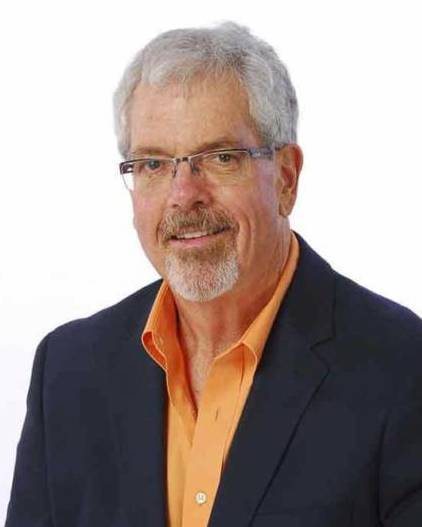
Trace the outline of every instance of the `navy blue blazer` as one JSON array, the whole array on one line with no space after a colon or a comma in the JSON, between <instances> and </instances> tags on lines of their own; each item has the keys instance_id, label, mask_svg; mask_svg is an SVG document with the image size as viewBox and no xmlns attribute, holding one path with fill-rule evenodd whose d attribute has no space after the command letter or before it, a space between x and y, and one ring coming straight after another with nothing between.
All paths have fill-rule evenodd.
<instances>
[{"instance_id":1,"label":"navy blue blazer","mask_svg":"<svg viewBox=\"0 0 422 527\"><path fill-rule=\"evenodd\" d=\"M297 270L272 328L230 450L211 515L209 527L422 527L422 321L413 312L364 288L336 272L296 232L301 247ZM156 282L91 317L66 323L46 336L37 348L27 400L27 412L18 446L15 471L6 523L6 527L162 527L166 526L165 465L165 415L167 396L164 371L141 349L140 336L160 284Z\"/></svg>"}]
</instances>

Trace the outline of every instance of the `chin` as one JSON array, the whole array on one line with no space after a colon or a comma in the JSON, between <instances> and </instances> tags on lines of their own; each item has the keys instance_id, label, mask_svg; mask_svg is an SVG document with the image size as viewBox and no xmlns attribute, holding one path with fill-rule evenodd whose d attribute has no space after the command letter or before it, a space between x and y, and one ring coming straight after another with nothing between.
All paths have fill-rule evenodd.
<instances>
[{"instance_id":1,"label":"chin","mask_svg":"<svg viewBox=\"0 0 422 527\"><path fill-rule=\"evenodd\" d=\"M193 302L208 302L224 294L233 289L239 278L239 266L235 254L231 254L230 256L217 262L203 261L204 262L182 260L175 255L168 255L165 264L165 276L173 292L186 300Z\"/></svg>"}]
</instances>

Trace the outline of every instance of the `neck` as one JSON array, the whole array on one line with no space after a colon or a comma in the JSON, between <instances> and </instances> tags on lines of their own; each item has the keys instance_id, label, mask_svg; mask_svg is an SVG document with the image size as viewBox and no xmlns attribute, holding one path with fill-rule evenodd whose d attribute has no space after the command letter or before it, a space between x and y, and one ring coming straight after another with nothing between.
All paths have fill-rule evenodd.
<instances>
[{"instance_id":1,"label":"neck","mask_svg":"<svg viewBox=\"0 0 422 527\"><path fill-rule=\"evenodd\" d=\"M288 255L290 239L290 229L282 238L282 250L275 251L274 257L270 259L268 269L248 281L248 283L238 284L230 291L208 302L194 302L188 301L177 295L174 295L178 316L179 339L182 347L189 357L200 355L205 359L210 361L238 341L255 318L272 297L280 279L281 272L285 265Z\"/></svg>"}]
</instances>

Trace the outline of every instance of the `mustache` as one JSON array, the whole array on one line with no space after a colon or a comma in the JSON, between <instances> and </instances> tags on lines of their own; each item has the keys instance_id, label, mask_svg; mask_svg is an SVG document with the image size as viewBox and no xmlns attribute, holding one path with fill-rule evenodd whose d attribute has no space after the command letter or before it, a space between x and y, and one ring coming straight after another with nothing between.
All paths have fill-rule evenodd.
<instances>
[{"instance_id":1,"label":"mustache","mask_svg":"<svg viewBox=\"0 0 422 527\"><path fill-rule=\"evenodd\" d=\"M166 215L160 223L158 229L160 238L165 242L175 237L189 232L200 231L208 231L215 232L236 227L236 222L230 214L222 210L218 209L202 208L203 207L188 211L177 211Z\"/></svg>"}]
</instances>

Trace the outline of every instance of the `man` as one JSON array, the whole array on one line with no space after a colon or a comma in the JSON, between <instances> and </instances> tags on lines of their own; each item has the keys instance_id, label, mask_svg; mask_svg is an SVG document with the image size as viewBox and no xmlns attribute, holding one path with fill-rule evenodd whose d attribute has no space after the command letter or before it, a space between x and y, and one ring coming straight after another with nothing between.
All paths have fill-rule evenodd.
<instances>
[{"instance_id":1,"label":"man","mask_svg":"<svg viewBox=\"0 0 422 527\"><path fill-rule=\"evenodd\" d=\"M28 398L28 407L19 447L6 527L130 527L141 526L224 527L347 527L414 527L422 525L422 322L413 312L367 290L333 270L288 224L295 200L303 155L296 143L297 102L289 77L272 48L236 24L226 23L212 29L176 30L158 36L137 55L126 71L115 96L116 128L122 155L121 173L132 197L135 227L144 250L163 279L89 318L70 322L48 334L37 348Z\"/></svg>"}]
</instances>

